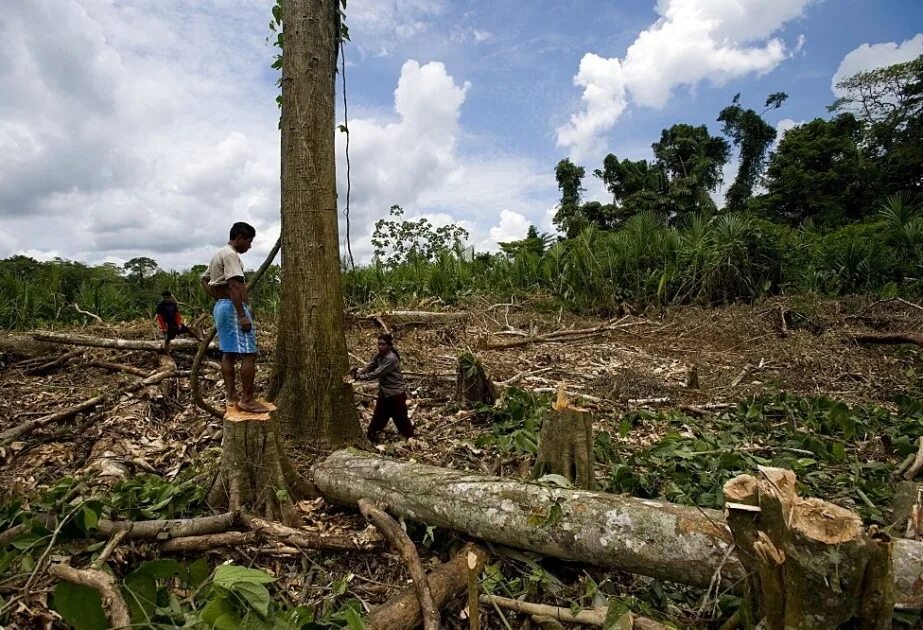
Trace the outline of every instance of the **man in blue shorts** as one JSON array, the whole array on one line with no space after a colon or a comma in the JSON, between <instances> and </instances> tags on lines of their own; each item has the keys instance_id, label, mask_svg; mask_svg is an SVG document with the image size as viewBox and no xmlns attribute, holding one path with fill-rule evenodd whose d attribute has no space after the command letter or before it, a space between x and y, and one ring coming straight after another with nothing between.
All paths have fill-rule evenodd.
<instances>
[{"instance_id":1,"label":"man in blue shorts","mask_svg":"<svg viewBox=\"0 0 923 630\"><path fill-rule=\"evenodd\" d=\"M249 306L243 267L240 256L251 248L256 230L247 223L237 222L230 228L230 241L214 255L201 281L207 293L216 299L213 313L220 349L223 354L221 366L228 397L228 404L246 412L261 413L269 410L256 400L254 390L257 351L252 311ZM241 394L237 395L235 363L240 360Z\"/></svg>"}]
</instances>

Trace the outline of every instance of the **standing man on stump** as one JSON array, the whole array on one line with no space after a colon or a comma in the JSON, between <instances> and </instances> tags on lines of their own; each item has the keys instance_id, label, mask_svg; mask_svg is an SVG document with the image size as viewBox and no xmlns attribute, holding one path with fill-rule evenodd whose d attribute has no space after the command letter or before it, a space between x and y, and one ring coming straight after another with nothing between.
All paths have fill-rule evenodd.
<instances>
[{"instance_id":1,"label":"standing man on stump","mask_svg":"<svg viewBox=\"0 0 923 630\"><path fill-rule=\"evenodd\" d=\"M378 352L365 367L353 370L351 376L358 380L379 380L379 390L372 419L367 434L369 441L377 442L379 432L384 429L390 418L394 421L396 427L403 437L409 439L414 437L414 428L408 417L406 386L400 365L400 355L393 345L393 338L391 334L383 333L378 336Z\"/></svg>"},{"instance_id":2,"label":"standing man on stump","mask_svg":"<svg viewBox=\"0 0 923 630\"><path fill-rule=\"evenodd\" d=\"M249 306L243 267L240 255L251 249L256 230L248 223L238 222L230 228L230 241L213 256L206 272L201 279L206 292L216 300L213 312L222 358L222 373L226 388L229 406L236 406L239 410L254 413L264 413L270 410L255 399L254 389L257 351L252 311ZM236 385L236 363L240 360L241 393L238 397Z\"/></svg>"}]
</instances>

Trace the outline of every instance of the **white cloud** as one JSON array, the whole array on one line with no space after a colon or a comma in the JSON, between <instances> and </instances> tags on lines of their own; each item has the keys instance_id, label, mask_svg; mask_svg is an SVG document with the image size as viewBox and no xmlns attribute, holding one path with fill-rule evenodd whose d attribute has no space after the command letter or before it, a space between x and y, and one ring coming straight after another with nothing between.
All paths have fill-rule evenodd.
<instances>
[{"instance_id":1,"label":"white cloud","mask_svg":"<svg viewBox=\"0 0 923 630\"><path fill-rule=\"evenodd\" d=\"M848 53L841 62L831 81L831 89L835 95L842 96L842 91L836 88L836 84L858 73L912 60L923 54L923 34L918 34L902 43L890 42L874 44L865 43Z\"/></svg>"},{"instance_id":2,"label":"white cloud","mask_svg":"<svg viewBox=\"0 0 923 630\"><path fill-rule=\"evenodd\" d=\"M666 104L675 88L681 86L693 87L705 80L719 86L748 74L763 74L772 70L790 54L784 42L773 35L786 23L800 16L811 0L780 0L772 3L759 0L658 0L657 11L661 16L652 26L641 32L627 50L624 57L607 59L591 53L584 55L573 83L583 89L583 109L558 130L558 145L569 148L572 158L581 162L588 157L600 157L606 146L605 135L627 108L629 100L639 105L661 108Z\"/></svg>"},{"instance_id":3,"label":"white cloud","mask_svg":"<svg viewBox=\"0 0 923 630\"><path fill-rule=\"evenodd\" d=\"M264 23L267 9L257 3L230 4L217 0L200 9L180 0L149 3L138 0L113 4L105 0L85 0L63 3L18 2L6 7L0 25L0 186L0 231L16 234L16 251L49 252L92 262L143 255L155 257L162 266L185 266L207 258L209 249L222 242L232 221L247 220L271 232L278 210L278 118L271 81L263 76L272 54L256 30L240 29L243 22ZM272 245L260 242L257 251Z\"/></svg>"},{"instance_id":4,"label":"white cloud","mask_svg":"<svg viewBox=\"0 0 923 630\"><path fill-rule=\"evenodd\" d=\"M508 210L501 210L499 222L489 230L490 238L493 242L505 242L519 240L525 238L530 222L525 216L517 212L513 212Z\"/></svg>"},{"instance_id":5,"label":"white cloud","mask_svg":"<svg viewBox=\"0 0 923 630\"><path fill-rule=\"evenodd\" d=\"M525 158L503 154L460 154L459 139L463 134L458 119L471 84L456 82L441 62L422 64L410 59L403 66L396 91L393 117L369 116L350 120L351 208L352 249L355 257L363 261L372 255L368 240L375 220L386 217L391 204L402 206L408 219L426 216L436 225L456 222L470 232L469 241L479 249L496 249L496 243L489 229L505 211L531 218L536 223L555 195L553 175ZM345 200L345 137L340 133L337 138L337 149L340 201ZM345 228L339 233L345 240Z\"/></svg>"},{"instance_id":6,"label":"white cloud","mask_svg":"<svg viewBox=\"0 0 923 630\"><path fill-rule=\"evenodd\" d=\"M785 119L779 120L776 126L777 135L776 138L776 143L779 142L786 132L799 126L803 125L807 121L796 121L786 117Z\"/></svg>"}]
</instances>

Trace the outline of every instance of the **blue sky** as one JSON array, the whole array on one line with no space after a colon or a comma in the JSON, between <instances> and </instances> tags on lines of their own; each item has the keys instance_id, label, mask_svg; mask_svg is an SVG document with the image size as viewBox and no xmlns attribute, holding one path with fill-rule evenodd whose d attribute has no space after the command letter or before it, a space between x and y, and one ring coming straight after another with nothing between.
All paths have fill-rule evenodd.
<instances>
[{"instance_id":1,"label":"blue sky","mask_svg":"<svg viewBox=\"0 0 923 630\"><path fill-rule=\"evenodd\" d=\"M704 124L717 134L716 115L738 91L744 104L758 108L769 93L785 90L791 98L767 118L782 130L827 113L834 77L913 58L923 52L923 3L906 0L766 0L552 1L348 0L347 17L352 39L346 50L351 135L353 252L367 260L371 227L396 202L412 217L427 216L435 223L457 222L466 227L477 250L496 248L496 242L521 237L531 222L548 231L558 195L552 170L559 159L569 156L592 172L608 152L635 159L647 157L662 128L677 122ZM42 259L57 256L97 263L147 254L169 269L204 262L234 220L250 220L260 232L252 266L278 235L279 161L275 79L267 40L270 0L8 0L0 17L0 243L0 257L22 252ZM345 167L342 142L338 147L338 177L344 202ZM587 177L587 198L605 200L598 183ZM729 184L737 166L732 162L724 171Z\"/></svg>"}]
</instances>

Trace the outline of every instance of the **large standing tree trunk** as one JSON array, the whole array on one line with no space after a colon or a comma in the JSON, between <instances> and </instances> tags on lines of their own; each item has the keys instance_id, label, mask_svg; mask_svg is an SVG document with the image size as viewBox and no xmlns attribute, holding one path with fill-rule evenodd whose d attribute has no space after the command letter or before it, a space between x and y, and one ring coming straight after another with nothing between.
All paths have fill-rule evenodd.
<instances>
[{"instance_id":1,"label":"large standing tree trunk","mask_svg":"<svg viewBox=\"0 0 923 630\"><path fill-rule=\"evenodd\" d=\"M349 369L343 322L344 307L339 253L334 140L334 94L339 24L338 0L285 0L283 17L282 134L282 252L281 303L274 371L269 393L279 409L278 416L282 432L298 441L310 440L312 444L340 445L357 439L362 436L351 388L341 380Z\"/></svg>"}]
</instances>

